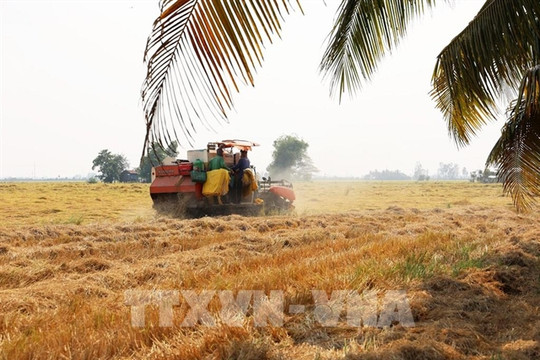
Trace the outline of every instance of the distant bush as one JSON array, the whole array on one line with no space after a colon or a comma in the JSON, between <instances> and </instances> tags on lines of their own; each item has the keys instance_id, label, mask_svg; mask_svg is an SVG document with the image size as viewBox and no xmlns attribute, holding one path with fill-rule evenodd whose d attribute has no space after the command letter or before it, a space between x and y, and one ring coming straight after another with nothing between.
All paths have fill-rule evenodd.
<instances>
[{"instance_id":1,"label":"distant bush","mask_svg":"<svg viewBox=\"0 0 540 360\"><path fill-rule=\"evenodd\" d=\"M98 179L95 177L91 177L87 179L87 183L92 184L94 184L98 182Z\"/></svg>"},{"instance_id":2,"label":"distant bush","mask_svg":"<svg viewBox=\"0 0 540 360\"><path fill-rule=\"evenodd\" d=\"M389 170L387 170L379 171L375 170L364 176L363 179L368 180L409 180L412 178L410 177L398 170L393 171Z\"/></svg>"}]
</instances>

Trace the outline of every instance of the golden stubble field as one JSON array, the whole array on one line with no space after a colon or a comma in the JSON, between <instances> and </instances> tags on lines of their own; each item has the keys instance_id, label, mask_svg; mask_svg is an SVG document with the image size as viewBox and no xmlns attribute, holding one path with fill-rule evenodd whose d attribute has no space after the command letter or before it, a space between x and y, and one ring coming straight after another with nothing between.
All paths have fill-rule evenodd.
<instances>
[{"instance_id":1,"label":"golden stubble field","mask_svg":"<svg viewBox=\"0 0 540 360\"><path fill-rule=\"evenodd\" d=\"M0 183L0 358L5 359L94 359L98 358L193 359L529 359L540 358L540 213L517 214L500 186L459 182L313 182L295 184L298 199L295 214L252 218L236 216L187 220L159 216L152 208L147 185L64 183ZM281 322L257 326L256 303L251 301L233 326L222 318L223 303L218 295L231 291L238 300L242 291L277 292L283 295ZM321 324L313 290L325 291L332 302L331 294L343 292L376 296L375 307L365 314L364 326L347 322L347 312L338 312L335 324ZM395 290L405 294L413 325L395 321L379 326L365 321L371 312L382 319L385 295ZM172 313L161 312L157 300L145 307L143 327L133 326L129 293L173 294ZM195 314L188 294L197 295L204 305ZM192 315L201 315L201 321L193 326L183 326ZM301 313L288 312L291 305L303 305ZM204 291L214 291L216 295L204 301ZM211 327L202 315L211 317L216 322ZM160 327L160 317L172 323Z\"/></svg>"}]
</instances>

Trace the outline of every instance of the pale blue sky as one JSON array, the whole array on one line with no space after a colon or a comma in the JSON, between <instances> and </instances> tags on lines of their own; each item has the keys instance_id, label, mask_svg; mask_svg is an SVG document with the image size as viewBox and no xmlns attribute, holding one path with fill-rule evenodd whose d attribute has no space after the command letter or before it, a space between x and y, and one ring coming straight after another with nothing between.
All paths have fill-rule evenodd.
<instances>
[{"instance_id":1,"label":"pale blue sky","mask_svg":"<svg viewBox=\"0 0 540 360\"><path fill-rule=\"evenodd\" d=\"M217 134L202 130L197 133L195 148L203 148L206 142L228 138L244 138L263 144L250 155L253 163L263 170L271 160L272 142L282 134L296 133L310 144L309 153L322 175L361 176L375 169L398 169L411 174L417 161L434 174L440 162L454 162L471 170L483 168L486 157L499 135L502 122L488 124L471 146L458 150L447 134L446 126L428 95L436 55L471 19L483 2L475 0L457 0L454 6L442 5L413 26L398 50L381 64L379 73L352 99L346 99L341 105L328 97L329 91L318 72L318 65L324 50L323 42L330 29L337 1L327 1L326 8L320 0L303 0L306 15L294 14L286 19L282 38L267 46L263 68L258 71L255 88L244 88L236 96L236 106L228 124L216 125ZM90 173L92 159L104 148L126 155L133 167L137 166L143 142L145 126L139 94L145 71L142 59L145 43L158 9L158 0L122 1L47 1L1 0L0 177L36 175L41 178Z\"/></svg>"}]
</instances>

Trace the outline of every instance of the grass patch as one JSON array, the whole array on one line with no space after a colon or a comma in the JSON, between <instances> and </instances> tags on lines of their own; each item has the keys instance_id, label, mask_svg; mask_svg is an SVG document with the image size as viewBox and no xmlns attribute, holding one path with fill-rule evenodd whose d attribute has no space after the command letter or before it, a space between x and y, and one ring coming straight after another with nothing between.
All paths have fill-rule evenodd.
<instances>
[{"instance_id":1,"label":"grass patch","mask_svg":"<svg viewBox=\"0 0 540 360\"><path fill-rule=\"evenodd\" d=\"M80 215L74 215L72 216L63 223L66 224L80 225L82 224L84 220L84 216Z\"/></svg>"},{"instance_id":2,"label":"grass patch","mask_svg":"<svg viewBox=\"0 0 540 360\"><path fill-rule=\"evenodd\" d=\"M480 268L484 267L486 263L485 254L473 255L473 253L477 248L473 245L465 245L459 249L457 261L452 265L452 275L455 277L462 273L464 271L471 268Z\"/></svg>"},{"instance_id":3,"label":"grass patch","mask_svg":"<svg viewBox=\"0 0 540 360\"><path fill-rule=\"evenodd\" d=\"M418 253L412 253L406 257L405 261L401 262L396 265L396 273L405 281L410 281L416 279L426 279L433 276L438 264L427 252L422 252Z\"/></svg>"}]
</instances>

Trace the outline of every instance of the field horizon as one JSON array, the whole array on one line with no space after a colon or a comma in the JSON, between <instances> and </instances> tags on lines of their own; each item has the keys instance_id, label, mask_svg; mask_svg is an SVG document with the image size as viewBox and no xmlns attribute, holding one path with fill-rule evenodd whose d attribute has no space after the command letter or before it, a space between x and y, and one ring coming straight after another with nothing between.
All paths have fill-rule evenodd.
<instances>
[{"instance_id":1,"label":"field horizon","mask_svg":"<svg viewBox=\"0 0 540 360\"><path fill-rule=\"evenodd\" d=\"M510 197L503 196L501 184L479 184L464 182L433 182L317 181L294 184L298 200L293 214L249 218L236 215L215 218L181 219L164 216L154 212L146 184L24 183L0 183L0 359L131 359L444 359L531 359L540 357L540 233L538 209L525 214L515 212ZM223 303L228 295L239 301L243 293L253 296L232 326L226 321ZM351 294L363 295L361 311L353 320L340 305L340 294L345 296L345 305L351 306ZM131 294L137 294L151 302L142 308L134 308ZM321 322L322 309L337 310L331 323ZM282 298L278 308L272 308L272 290ZM317 290L327 295L323 308L315 296ZM402 294L398 302L387 302L388 294ZM272 309L282 309L274 324ZM165 296L171 307L160 305ZM198 302L203 306L193 313Z\"/></svg>"}]
</instances>

